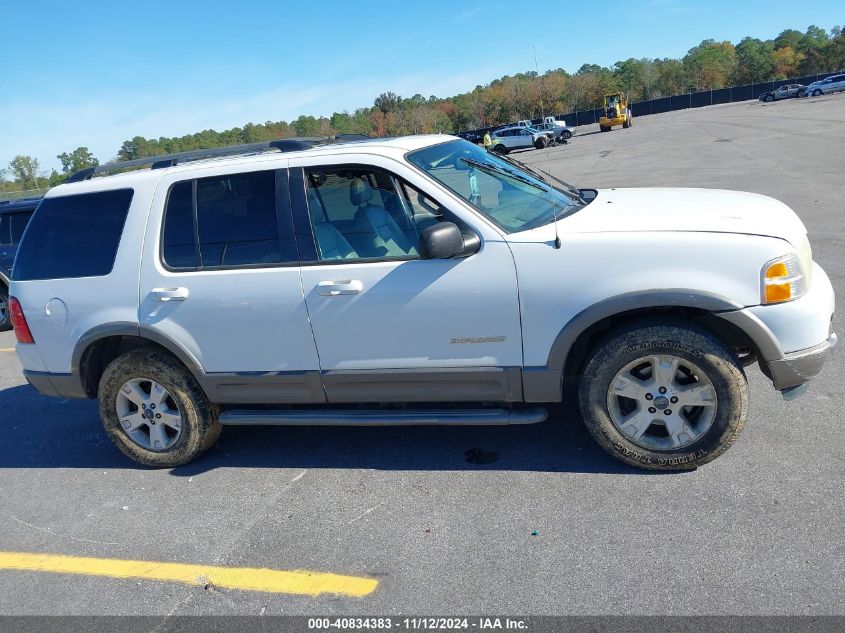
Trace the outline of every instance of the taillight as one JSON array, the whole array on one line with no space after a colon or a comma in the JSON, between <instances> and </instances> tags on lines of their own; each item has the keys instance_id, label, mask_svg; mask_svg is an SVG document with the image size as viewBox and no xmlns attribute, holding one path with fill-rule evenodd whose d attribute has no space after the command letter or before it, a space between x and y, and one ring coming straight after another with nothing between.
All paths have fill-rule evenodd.
<instances>
[{"instance_id":1,"label":"taillight","mask_svg":"<svg viewBox=\"0 0 845 633\"><path fill-rule=\"evenodd\" d=\"M9 306L11 321L18 343L25 344L34 344L34 339L28 325L19 300L12 295L9 299Z\"/></svg>"}]
</instances>

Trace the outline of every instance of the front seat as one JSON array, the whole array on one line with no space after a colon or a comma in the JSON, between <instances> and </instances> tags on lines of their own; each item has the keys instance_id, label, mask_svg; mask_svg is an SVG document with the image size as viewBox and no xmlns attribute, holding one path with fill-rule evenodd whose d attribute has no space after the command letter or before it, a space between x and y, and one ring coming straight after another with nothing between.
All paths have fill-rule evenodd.
<instances>
[{"instance_id":1,"label":"front seat","mask_svg":"<svg viewBox=\"0 0 845 633\"><path fill-rule=\"evenodd\" d=\"M309 204L314 222L314 234L320 253L321 260L353 259L359 256L347 240L334 225L330 223L323 207L313 190L309 186L308 195Z\"/></svg>"},{"instance_id":2,"label":"front seat","mask_svg":"<svg viewBox=\"0 0 845 633\"><path fill-rule=\"evenodd\" d=\"M399 226L384 207L371 203L374 193L372 187L361 178L355 178L350 183L350 201L358 208L354 218L364 225L366 232L372 236L372 256L401 256L418 253L416 247L409 237Z\"/></svg>"}]
</instances>

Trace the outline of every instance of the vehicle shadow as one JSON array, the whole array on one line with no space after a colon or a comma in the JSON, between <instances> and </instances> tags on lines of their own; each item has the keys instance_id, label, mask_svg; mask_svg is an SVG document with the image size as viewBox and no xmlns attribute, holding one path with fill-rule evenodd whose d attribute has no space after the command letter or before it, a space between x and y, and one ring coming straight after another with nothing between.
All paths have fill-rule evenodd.
<instances>
[{"instance_id":1,"label":"vehicle shadow","mask_svg":"<svg viewBox=\"0 0 845 633\"><path fill-rule=\"evenodd\" d=\"M215 447L192 463L170 471L173 476L188 477L220 467L332 469L341 468L386 470L523 471L603 473L626 475L648 473L625 465L603 452L586 432L576 407L568 404L552 407L548 421L537 425L497 427L227 427ZM59 400L42 396L27 384L0 390L0 468L74 468L141 469L118 451L103 432L95 401Z\"/></svg>"}]
</instances>

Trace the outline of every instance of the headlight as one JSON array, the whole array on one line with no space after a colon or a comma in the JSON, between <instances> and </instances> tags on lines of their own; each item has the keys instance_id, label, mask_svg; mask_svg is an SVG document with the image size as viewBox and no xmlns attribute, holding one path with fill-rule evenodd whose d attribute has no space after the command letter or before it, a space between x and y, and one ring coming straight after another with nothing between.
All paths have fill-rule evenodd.
<instances>
[{"instance_id":1,"label":"headlight","mask_svg":"<svg viewBox=\"0 0 845 633\"><path fill-rule=\"evenodd\" d=\"M808 286L807 281L801 261L796 253L789 254L772 260L765 265L762 270L762 300L764 304L770 304L790 301L798 298L807 292Z\"/></svg>"}]
</instances>

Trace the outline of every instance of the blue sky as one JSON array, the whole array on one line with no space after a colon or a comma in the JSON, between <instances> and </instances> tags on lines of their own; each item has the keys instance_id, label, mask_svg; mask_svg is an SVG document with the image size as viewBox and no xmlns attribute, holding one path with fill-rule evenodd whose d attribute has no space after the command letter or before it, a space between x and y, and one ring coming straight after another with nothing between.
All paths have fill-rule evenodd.
<instances>
[{"instance_id":1,"label":"blue sky","mask_svg":"<svg viewBox=\"0 0 845 633\"><path fill-rule=\"evenodd\" d=\"M427 0L423 2L301 1L146 0L134 2L71 2L0 0L0 168L19 152L36 156L44 168L58 167L57 154L85 144L102 162L113 158L123 141L136 135L151 137L179 135L209 128L223 129L250 122L294 119L301 114L329 115L333 112L369 105L380 92L445 96L470 90L499 76L534 69L532 46L536 46L539 70L561 67L573 72L584 62L608 65L627 57L679 57L704 38L738 40L746 34L766 39L789 27L803 30L812 23L827 29L845 20L840 1L676 0L553 2L522 3L495 1ZM602 14L588 7L603 6Z\"/></svg>"}]
</instances>

